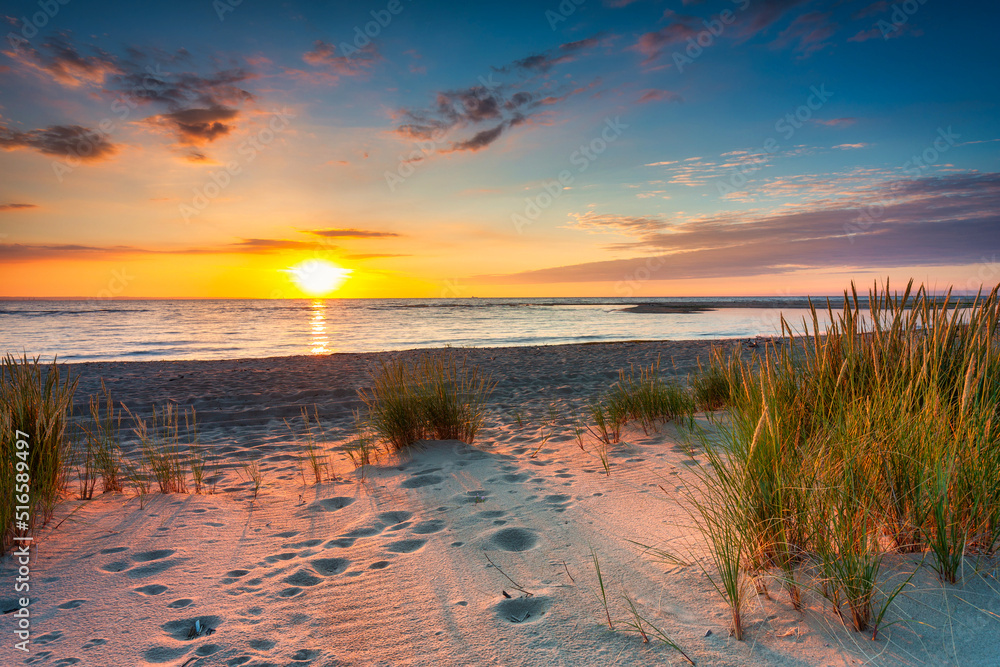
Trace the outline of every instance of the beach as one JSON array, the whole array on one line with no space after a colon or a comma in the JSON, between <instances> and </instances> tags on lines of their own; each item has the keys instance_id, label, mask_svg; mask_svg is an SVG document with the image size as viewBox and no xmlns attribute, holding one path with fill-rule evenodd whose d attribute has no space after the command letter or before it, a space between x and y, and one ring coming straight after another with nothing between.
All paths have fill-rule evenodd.
<instances>
[{"instance_id":1,"label":"beach","mask_svg":"<svg viewBox=\"0 0 1000 667\"><path fill-rule=\"evenodd\" d=\"M104 362L67 365L79 382L74 413L80 416L103 380L111 395L141 417L170 401L194 409L211 476L203 493L149 494L142 508L130 489L81 501L68 496L36 538L31 571L31 655L0 646L0 663L51 665L572 665L687 664L682 654L658 640L648 627L656 626L699 665L995 665L1000 644L1000 602L994 570L970 559L960 586L944 586L924 567L890 607L878 639L845 628L815 591L803 591L803 611L794 610L779 582L769 580L767 593L753 596L745 611L746 640L729 637L729 610L706 574L706 548L686 500L697 482L698 438L672 422L649 434L633 424L609 451L609 475L597 455L596 438L574 432L590 400L608 389L623 367L655 364L681 382L707 360L713 347L740 345L739 341L637 341L599 344L435 350L488 372L496 383L483 428L472 446L458 441L428 441L357 471L345 454L372 370L385 360L428 355L428 350L207 361ZM335 477L316 485L304 461L303 407L318 415L322 429L313 431ZM891 580L920 560L920 554L887 556L884 576ZM264 481L256 498L240 466L258 460ZM630 603L646 621L650 642L629 629ZM710 435L725 416L698 413L695 427ZM0 592L4 612L16 605L11 590ZM10 583L16 574L7 558L0 579ZM5 613L0 630L9 637L15 619ZM664 562L643 544L676 556Z\"/></svg>"}]
</instances>

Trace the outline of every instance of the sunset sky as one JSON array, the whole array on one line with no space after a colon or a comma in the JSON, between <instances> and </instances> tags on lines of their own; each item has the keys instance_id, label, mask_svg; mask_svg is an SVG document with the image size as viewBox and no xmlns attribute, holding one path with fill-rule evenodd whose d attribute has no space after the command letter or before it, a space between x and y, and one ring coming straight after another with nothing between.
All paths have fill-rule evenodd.
<instances>
[{"instance_id":1,"label":"sunset sky","mask_svg":"<svg viewBox=\"0 0 1000 667\"><path fill-rule=\"evenodd\" d=\"M908 279L965 290L1000 282L1000 47L997 2L740 0L732 1L572 0L447 3L416 0L317 3L244 1L100 2L5 1L0 72L0 296L153 297L301 297L293 267L318 258L351 272L335 297L774 295L838 293L851 280Z\"/></svg>"}]
</instances>

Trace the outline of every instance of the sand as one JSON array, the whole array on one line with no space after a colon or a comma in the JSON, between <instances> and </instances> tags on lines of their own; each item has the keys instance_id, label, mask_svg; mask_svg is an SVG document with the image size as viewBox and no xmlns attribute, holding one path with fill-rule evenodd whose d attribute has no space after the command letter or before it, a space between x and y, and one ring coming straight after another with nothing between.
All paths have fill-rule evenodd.
<instances>
[{"instance_id":1,"label":"sand","mask_svg":"<svg viewBox=\"0 0 1000 667\"><path fill-rule=\"evenodd\" d=\"M81 408L103 378L114 395L141 415L168 399L197 408L202 442L211 447L217 476L213 494L152 494L143 509L132 493L65 500L38 539L31 572L31 654L13 651L13 614L0 616L0 664L129 666L136 665L648 665L687 664L675 650L624 631L627 593L642 614L670 636L700 665L1000 665L1000 588L993 569L967 567L961 585L944 587L923 567L886 615L889 624L877 641L844 628L817 594L806 593L804 612L796 612L775 582L746 609L746 642L729 638L727 608L700 567L659 562L629 540L658 546L691 562L706 555L684 506L685 486L694 482L684 434L670 424L653 435L630 429L610 456L611 476L605 474L590 438L582 451L570 426L589 398L611 385L619 367L661 360L661 366L686 375L712 342L634 343L452 351L491 370L498 383L486 426L474 446L455 441L432 441L370 467L363 481L338 449L348 440L359 389L382 354L198 362L98 363L72 366L82 381L77 395ZM315 404L327 431L320 444L332 455L339 481L317 485L300 473L303 433L284 424ZM257 499L235 469L247 457L259 459L266 477ZM598 555L617 631L607 629L591 553ZM0 607L12 610L14 573L8 558L0 571ZM886 582L913 564L913 557L889 557Z\"/></svg>"}]
</instances>

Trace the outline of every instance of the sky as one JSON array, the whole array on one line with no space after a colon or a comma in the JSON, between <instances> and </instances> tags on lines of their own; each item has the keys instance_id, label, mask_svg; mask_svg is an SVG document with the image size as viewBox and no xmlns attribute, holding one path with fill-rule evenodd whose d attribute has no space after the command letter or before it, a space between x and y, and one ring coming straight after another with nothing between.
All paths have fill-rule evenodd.
<instances>
[{"instance_id":1,"label":"sky","mask_svg":"<svg viewBox=\"0 0 1000 667\"><path fill-rule=\"evenodd\" d=\"M555 0L443 3L426 0L369 0L324 3L209 0L147 3L15 0L0 12L0 296L108 298L301 298L326 277L333 297L381 297L822 295L886 279L968 291L1000 283L1000 44L995 36L1000 7L996 2L801 0Z\"/></svg>"}]
</instances>

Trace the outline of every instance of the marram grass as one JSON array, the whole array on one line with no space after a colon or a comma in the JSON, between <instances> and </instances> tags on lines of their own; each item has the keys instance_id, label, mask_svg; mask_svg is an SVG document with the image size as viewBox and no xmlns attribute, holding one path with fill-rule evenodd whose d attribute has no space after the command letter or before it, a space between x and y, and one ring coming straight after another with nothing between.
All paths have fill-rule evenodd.
<instances>
[{"instance_id":1,"label":"marram grass","mask_svg":"<svg viewBox=\"0 0 1000 667\"><path fill-rule=\"evenodd\" d=\"M468 366L444 355L429 354L410 361L396 360L384 361L372 375L372 387L358 392L367 409L366 421L369 428L393 450L406 449L419 440L428 439L457 439L472 445L484 421L486 404L496 384L476 366Z\"/></svg>"},{"instance_id":2,"label":"marram grass","mask_svg":"<svg viewBox=\"0 0 1000 667\"><path fill-rule=\"evenodd\" d=\"M925 553L943 582L956 583L967 556L995 554L1000 543L1000 356L997 337L1000 306L996 289L962 306L949 296L937 297L911 283L900 293L875 285L864 308L853 285L838 309L826 304L827 331L820 330L821 311L814 305L799 331L783 320L784 345L769 344L746 359L737 351L716 355L703 380L692 383L703 407L726 401L730 418L721 424L721 440L705 442L706 463L699 468L703 491L696 505L720 574L718 586L733 607L734 633L739 634L740 597L736 564L751 574L773 572L788 585L793 604L798 605L796 574L812 577L846 625L876 635L887 605L900 591L880 592L879 575L885 552Z\"/></svg>"}]
</instances>

